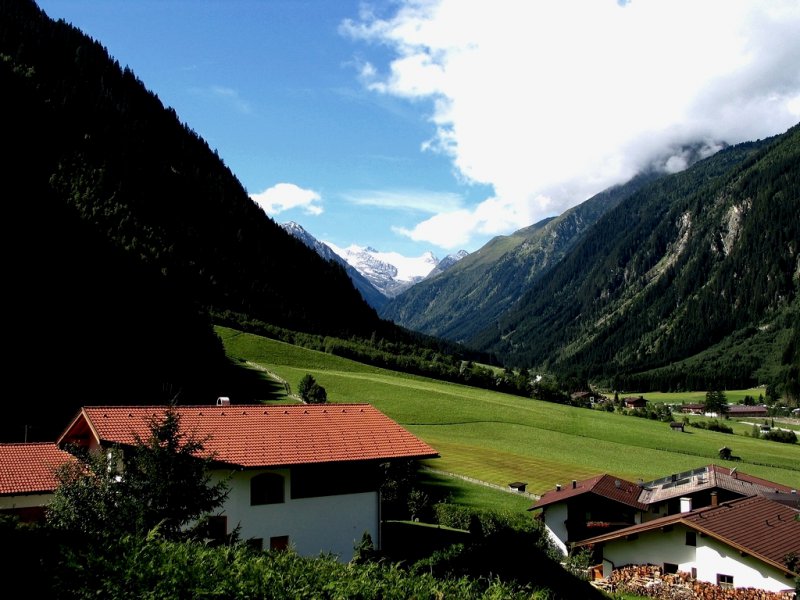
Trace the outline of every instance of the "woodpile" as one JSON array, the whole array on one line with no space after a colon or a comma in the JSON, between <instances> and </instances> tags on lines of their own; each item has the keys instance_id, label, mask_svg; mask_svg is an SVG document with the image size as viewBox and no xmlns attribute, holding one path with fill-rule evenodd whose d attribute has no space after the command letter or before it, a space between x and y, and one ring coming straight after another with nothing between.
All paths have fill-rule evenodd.
<instances>
[{"instance_id":1,"label":"woodpile","mask_svg":"<svg viewBox=\"0 0 800 600\"><path fill-rule=\"evenodd\" d=\"M689 573L680 572L672 574L664 574L659 567L651 565L642 565L638 566L629 566L614 570L609 578L599 586L609 591L628 593L640 596L662 600L795 600L794 592L775 593L751 588L724 588L713 584L693 580Z\"/></svg>"}]
</instances>

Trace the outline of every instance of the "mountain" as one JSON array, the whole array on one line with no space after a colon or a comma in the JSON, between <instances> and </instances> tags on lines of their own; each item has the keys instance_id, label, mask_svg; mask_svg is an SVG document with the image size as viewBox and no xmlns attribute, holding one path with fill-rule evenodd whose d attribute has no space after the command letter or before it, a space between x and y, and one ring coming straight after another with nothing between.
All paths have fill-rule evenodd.
<instances>
[{"instance_id":1,"label":"mountain","mask_svg":"<svg viewBox=\"0 0 800 600\"><path fill-rule=\"evenodd\" d=\"M365 301L376 310L380 310L389 299L354 267L335 252L326 244L318 240L300 225L292 221L280 225L284 230L294 237L299 240L326 260L340 264L345 270L350 279Z\"/></svg>"},{"instance_id":2,"label":"mountain","mask_svg":"<svg viewBox=\"0 0 800 600\"><path fill-rule=\"evenodd\" d=\"M370 247L352 245L346 248L341 248L327 241L328 246L344 260L358 271L376 288L387 297L391 298L421 281L438 265L439 261L431 252L427 252L417 257L407 257L395 252L382 252Z\"/></svg>"},{"instance_id":3,"label":"mountain","mask_svg":"<svg viewBox=\"0 0 800 600\"><path fill-rule=\"evenodd\" d=\"M401 333L365 303L340 265L326 261L281 229L256 205L217 154L137 79L131 69L120 67L102 45L63 21L54 22L30 0L0 0L0 115L6 159L0 161L4 188L4 222L9 230L3 238L4 289L8 290L7 339L11 357L5 364L7 394L14 400L3 425L20 432L24 423L46 431L45 419L63 422L80 404L167 401L177 395L181 401L208 402L230 390L230 378L210 379L227 368L221 346L211 327L209 315L243 316L297 331L345 337L378 335L391 339Z\"/></svg>"},{"instance_id":4,"label":"mountain","mask_svg":"<svg viewBox=\"0 0 800 600\"><path fill-rule=\"evenodd\" d=\"M478 348L494 352L516 365L537 365L580 377L603 378L616 384L679 389L748 385L773 380L777 372L789 371L797 356L796 343L800 313L800 125L778 137L729 147L680 173L663 177L640 189L605 214L556 266L540 277L511 309L471 339Z\"/></svg>"},{"instance_id":5,"label":"mountain","mask_svg":"<svg viewBox=\"0 0 800 600\"><path fill-rule=\"evenodd\" d=\"M493 323L521 297L539 277L553 267L596 222L603 214L660 175L653 171L636 177L627 183L610 189L595 196L555 218L549 218L507 236L497 236L477 251L463 258L437 277L431 276L390 301L381 312L381 316L411 329L457 342L470 343L471 338Z\"/></svg>"},{"instance_id":6,"label":"mountain","mask_svg":"<svg viewBox=\"0 0 800 600\"><path fill-rule=\"evenodd\" d=\"M437 276L449 269L462 259L470 254L465 250L461 250L457 253L448 255L439 261L437 265L432 269L426 277L426 280Z\"/></svg>"}]
</instances>

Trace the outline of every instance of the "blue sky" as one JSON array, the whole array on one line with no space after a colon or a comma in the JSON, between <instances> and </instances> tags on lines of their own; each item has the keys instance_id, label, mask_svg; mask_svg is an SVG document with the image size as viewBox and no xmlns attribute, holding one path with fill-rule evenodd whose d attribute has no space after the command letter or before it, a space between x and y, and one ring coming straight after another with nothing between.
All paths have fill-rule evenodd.
<instances>
[{"instance_id":1,"label":"blue sky","mask_svg":"<svg viewBox=\"0 0 800 600\"><path fill-rule=\"evenodd\" d=\"M413 256L430 249L439 257L462 248L473 252L494 235L505 234L562 211L653 163L670 172L683 167L681 144L701 141L712 153L721 141L731 143L780 133L800 120L800 3L794 2L651 0L588 0L554 3L509 0L505 2L401 0L367 3L347 0L219 1L41 0L39 4L51 18L62 18L100 41L122 65L126 65L216 151L252 195L277 222L297 221L314 235L344 248L354 243Z\"/></svg>"}]
</instances>

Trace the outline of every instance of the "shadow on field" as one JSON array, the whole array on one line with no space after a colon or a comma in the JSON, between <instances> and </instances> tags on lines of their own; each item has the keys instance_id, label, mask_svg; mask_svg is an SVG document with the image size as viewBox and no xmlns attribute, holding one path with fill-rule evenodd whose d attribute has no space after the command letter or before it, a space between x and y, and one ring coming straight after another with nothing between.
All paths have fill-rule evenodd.
<instances>
[{"instance_id":1,"label":"shadow on field","mask_svg":"<svg viewBox=\"0 0 800 600\"><path fill-rule=\"evenodd\" d=\"M432 525L399 521L385 521L382 525L382 555L392 562L403 562L409 564L430 556L433 552L445 549L456 543L468 544L470 540L470 533L466 531L443 528Z\"/></svg>"},{"instance_id":2,"label":"shadow on field","mask_svg":"<svg viewBox=\"0 0 800 600\"><path fill-rule=\"evenodd\" d=\"M230 396L236 404L251 403L258 403L264 401L273 401L282 400L287 401L285 385L272 379L265 373L249 367L244 364L233 360L229 360L225 379L226 383L226 395Z\"/></svg>"}]
</instances>

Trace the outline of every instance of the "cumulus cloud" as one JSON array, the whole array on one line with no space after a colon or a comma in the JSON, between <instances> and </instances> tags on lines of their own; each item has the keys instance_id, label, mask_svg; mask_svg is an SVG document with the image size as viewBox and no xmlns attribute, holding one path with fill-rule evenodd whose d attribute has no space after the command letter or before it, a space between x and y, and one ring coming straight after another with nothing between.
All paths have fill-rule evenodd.
<instances>
[{"instance_id":1,"label":"cumulus cloud","mask_svg":"<svg viewBox=\"0 0 800 600\"><path fill-rule=\"evenodd\" d=\"M305 189L291 183L279 183L261 192L250 195L251 199L257 203L268 215L273 216L292 209L301 209L306 215L320 215L323 211L321 204L321 196L313 190Z\"/></svg>"},{"instance_id":2,"label":"cumulus cloud","mask_svg":"<svg viewBox=\"0 0 800 600\"><path fill-rule=\"evenodd\" d=\"M624 181L672 148L707 140L733 143L780 133L800 120L800 5L797 1L697 0L643 1L583 0L572 2L405 0L387 17L365 10L358 19L343 22L341 31L357 40L389 49L391 57L386 63L368 56L359 69L362 82L375 93L430 103L430 119L436 130L431 140L420 140L423 151L445 153L463 181L491 185L496 193L477 206L445 210L401 233L415 239L455 247L479 232L507 232L562 211L609 186ZM688 157L677 152L663 162L666 171L685 169Z\"/></svg>"}]
</instances>

